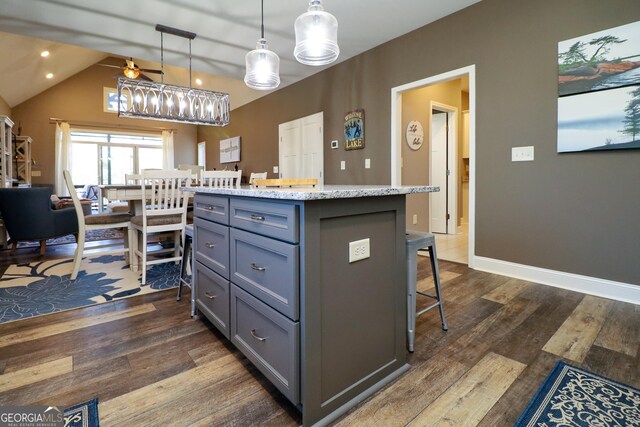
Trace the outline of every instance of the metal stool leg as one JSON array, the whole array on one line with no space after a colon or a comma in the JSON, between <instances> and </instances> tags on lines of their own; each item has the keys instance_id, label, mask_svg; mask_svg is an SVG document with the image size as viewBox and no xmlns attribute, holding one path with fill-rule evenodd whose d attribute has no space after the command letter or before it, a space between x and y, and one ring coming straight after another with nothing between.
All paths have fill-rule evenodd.
<instances>
[{"instance_id":1,"label":"metal stool leg","mask_svg":"<svg viewBox=\"0 0 640 427\"><path fill-rule=\"evenodd\" d=\"M185 278L186 276L187 266L190 261L191 255L192 237L187 235L185 238L185 242L181 261L181 265L179 283L177 298L177 302L181 300L181 289L184 282L186 284Z\"/></svg>"},{"instance_id":2,"label":"metal stool leg","mask_svg":"<svg viewBox=\"0 0 640 427\"><path fill-rule=\"evenodd\" d=\"M440 287L439 269L437 259L436 247L435 243L428 248L430 256L432 271L434 277L434 281L437 301L442 323L442 328L445 332L448 328L445 318L443 307L443 302Z\"/></svg>"},{"instance_id":3,"label":"metal stool leg","mask_svg":"<svg viewBox=\"0 0 640 427\"><path fill-rule=\"evenodd\" d=\"M408 329L407 327L408 341L408 348L410 352L414 352L416 315L416 293L417 271L417 253L412 252L407 254L407 272L408 294L407 315Z\"/></svg>"}]
</instances>

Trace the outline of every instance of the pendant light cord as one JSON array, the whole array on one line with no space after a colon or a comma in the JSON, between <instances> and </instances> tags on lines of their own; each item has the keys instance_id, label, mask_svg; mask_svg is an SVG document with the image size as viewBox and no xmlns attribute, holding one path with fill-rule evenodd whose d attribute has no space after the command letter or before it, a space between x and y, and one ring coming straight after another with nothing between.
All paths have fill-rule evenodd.
<instances>
[{"instance_id":1,"label":"pendant light cord","mask_svg":"<svg viewBox=\"0 0 640 427\"><path fill-rule=\"evenodd\" d=\"M164 76L163 67L164 62L163 47L163 32L160 32L161 36L161 83L163 83Z\"/></svg>"},{"instance_id":2,"label":"pendant light cord","mask_svg":"<svg viewBox=\"0 0 640 427\"><path fill-rule=\"evenodd\" d=\"M190 90L192 87L192 81L191 83L192 77L192 58L191 43L191 39L189 39L189 84Z\"/></svg>"},{"instance_id":3,"label":"pendant light cord","mask_svg":"<svg viewBox=\"0 0 640 427\"><path fill-rule=\"evenodd\" d=\"M264 0L261 0L261 38L264 39Z\"/></svg>"}]
</instances>

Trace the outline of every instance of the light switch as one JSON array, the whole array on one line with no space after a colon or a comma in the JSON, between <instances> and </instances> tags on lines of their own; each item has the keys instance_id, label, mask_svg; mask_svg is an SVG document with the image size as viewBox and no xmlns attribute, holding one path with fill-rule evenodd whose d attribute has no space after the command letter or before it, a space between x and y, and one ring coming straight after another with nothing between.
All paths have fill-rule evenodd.
<instances>
[{"instance_id":1,"label":"light switch","mask_svg":"<svg viewBox=\"0 0 640 427\"><path fill-rule=\"evenodd\" d=\"M342 170L346 170L346 163L345 161L341 161L340 164L340 169Z\"/></svg>"},{"instance_id":2,"label":"light switch","mask_svg":"<svg viewBox=\"0 0 640 427\"><path fill-rule=\"evenodd\" d=\"M525 147L512 147L512 162L521 161L534 161L534 146L527 146Z\"/></svg>"},{"instance_id":3,"label":"light switch","mask_svg":"<svg viewBox=\"0 0 640 427\"><path fill-rule=\"evenodd\" d=\"M365 168L368 169L369 169L371 165L370 163L370 159L368 158L366 158L365 161Z\"/></svg>"},{"instance_id":4,"label":"light switch","mask_svg":"<svg viewBox=\"0 0 640 427\"><path fill-rule=\"evenodd\" d=\"M274 166L273 169L273 173L277 173L275 174L279 173L279 168L278 166Z\"/></svg>"}]
</instances>

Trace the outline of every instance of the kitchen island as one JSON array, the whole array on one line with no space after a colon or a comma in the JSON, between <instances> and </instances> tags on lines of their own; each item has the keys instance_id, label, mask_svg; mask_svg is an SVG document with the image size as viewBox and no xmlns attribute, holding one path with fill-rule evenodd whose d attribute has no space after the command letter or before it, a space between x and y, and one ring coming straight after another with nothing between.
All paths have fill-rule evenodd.
<instances>
[{"instance_id":1,"label":"kitchen island","mask_svg":"<svg viewBox=\"0 0 640 427\"><path fill-rule=\"evenodd\" d=\"M186 190L194 192L194 266L192 298L197 310L211 321L302 413L303 425L326 425L408 369L406 361L406 305L405 196L410 193L437 191L438 187L340 186L322 186L315 188L221 188L191 187Z\"/></svg>"}]
</instances>

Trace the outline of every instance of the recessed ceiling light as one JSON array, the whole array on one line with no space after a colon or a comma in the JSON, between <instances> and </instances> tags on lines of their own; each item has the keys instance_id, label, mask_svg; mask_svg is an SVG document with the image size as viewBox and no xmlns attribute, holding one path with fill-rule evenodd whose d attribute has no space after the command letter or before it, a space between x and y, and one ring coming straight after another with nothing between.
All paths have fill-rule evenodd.
<instances>
[{"instance_id":1,"label":"recessed ceiling light","mask_svg":"<svg viewBox=\"0 0 640 427\"><path fill-rule=\"evenodd\" d=\"M202 80L200 78L196 78L195 83L198 85L202 85Z\"/></svg>"},{"instance_id":2,"label":"recessed ceiling light","mask_svg":"<svg viewBox=\"0 0 640 427\"><path fill-rule=\"evenodd\" d=\"M47 73L45 77L48 79L50 79L54 77L55 76L51 73Z\"/></svg>"},{"instance_id":3,"label":"recessed ceiling light","mask_svg":"<svg viewBox=\"0 0 640 427\"><path fill-rule=\"evenodd\" d=\"M42 56L40 57L48 57L50 53L49 51L45 50L46 51L42 51L40 55Z\"/></svg>"}]
</instances>

